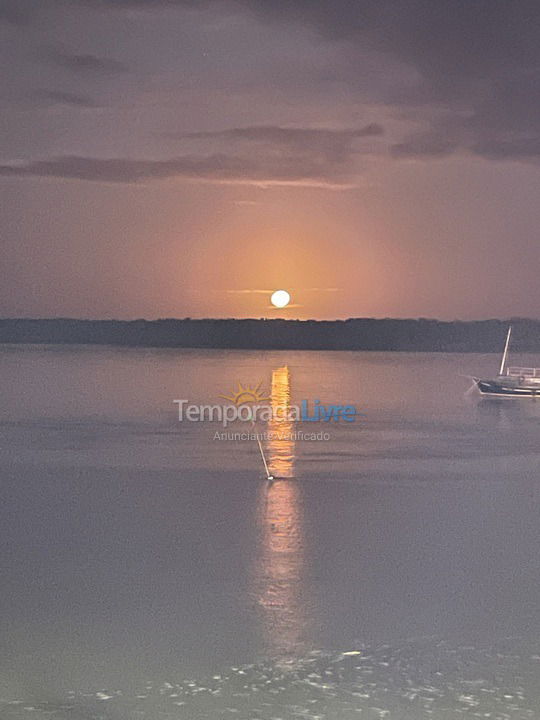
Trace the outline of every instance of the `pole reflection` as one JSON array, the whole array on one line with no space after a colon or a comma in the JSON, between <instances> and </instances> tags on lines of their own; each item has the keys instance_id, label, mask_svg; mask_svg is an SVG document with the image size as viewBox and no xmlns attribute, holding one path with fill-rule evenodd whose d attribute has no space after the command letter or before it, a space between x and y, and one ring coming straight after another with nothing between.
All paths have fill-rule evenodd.
<instances>
[{"instance_id":1,"label":"pole reflection","mask_svg":"<svg viewBox=\"0 0 540 720\"><path fill-rule=\"evenodd\" d=\"M281 367L272 372L271 403L278 417L268 422L267 454L270 471L277 480L261 487L258 508L258 519L260 531L260 544L255 575L255 590L258 603L263 610L263 629L267 652L278 656L291 656L301 651L306 627L304 579L304 537L300 486L295 481L289 481L294 475L295 444L294 437L294 422L282 417L290 404L290 375L287 367Z\"/></svg>"}]
</instances>

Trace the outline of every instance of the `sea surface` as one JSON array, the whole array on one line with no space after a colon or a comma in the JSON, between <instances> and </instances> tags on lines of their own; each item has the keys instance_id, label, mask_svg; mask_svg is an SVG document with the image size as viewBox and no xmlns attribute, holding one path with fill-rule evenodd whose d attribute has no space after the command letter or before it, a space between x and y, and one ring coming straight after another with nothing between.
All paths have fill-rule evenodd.
<instances>
[{"instance_id":1,"label":"sea surface","mask_svg":"<svg viewBox=\"0 0 540 720\"><path fill-rule=\"evenodd\" d=\"M498 359L495 355L340 352L275 352L0 345L0 720L173 720L411 719L489 718L493 720L540 718L540 401L480 401L472 391L470 376L496 374ZM175 398L206 405L227 403L240 384L258 391L272 407L307 403L355 405L355 422L260 421L256 423L179 422ZM512 357L513 364L534 365L535 357ZM268 482L261 451L275 480Z\"/></svg>"}]
</instances>

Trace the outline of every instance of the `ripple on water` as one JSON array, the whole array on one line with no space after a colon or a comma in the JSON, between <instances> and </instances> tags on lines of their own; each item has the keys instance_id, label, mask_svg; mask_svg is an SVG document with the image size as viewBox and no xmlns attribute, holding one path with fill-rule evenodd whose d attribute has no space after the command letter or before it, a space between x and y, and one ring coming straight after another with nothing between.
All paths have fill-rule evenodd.
<instances>
[{"instance_id":1,"label":"ripple on water","mask_svg":"<svg viewBox=\"0 0 540 720\"><path fill-rule=\"evenodd\" d=\"M514 639L503 641L490 648L456 646L432 638L405 642L398 645L364 646L333 654L317 651L296 660L268 660L239 667L235 666L207 678L172 679L147 682L136 693L126 694L119 688L97 688L91 691L72 691L61 701L36 702L27 698L5 698L0 700L0 717L4 720L24 720L46 718L57 720L173 720L228 720L337 720L394 718L398 720L448 720L460 718L488 718L492 720L527 720L540 717L540 643Z\"/></svg>"}]
</instances>

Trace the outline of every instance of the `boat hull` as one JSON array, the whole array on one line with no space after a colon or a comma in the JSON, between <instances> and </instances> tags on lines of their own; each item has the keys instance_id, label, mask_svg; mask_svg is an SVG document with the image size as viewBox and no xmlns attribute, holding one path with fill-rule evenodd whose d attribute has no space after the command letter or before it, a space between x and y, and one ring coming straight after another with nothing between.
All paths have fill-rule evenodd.
<instances>
[{"instance_id":1,"label":"boat hull","mask_svg":"<svg viewBox=\"0 0 540 720\"><path fill-rule=\"evenodd\" d=\"M507 398L514 399L540 399L540 387L512 386L492 380L476 380L477 386L480 393L485 397Z\"/></svg>"}]
</instances>

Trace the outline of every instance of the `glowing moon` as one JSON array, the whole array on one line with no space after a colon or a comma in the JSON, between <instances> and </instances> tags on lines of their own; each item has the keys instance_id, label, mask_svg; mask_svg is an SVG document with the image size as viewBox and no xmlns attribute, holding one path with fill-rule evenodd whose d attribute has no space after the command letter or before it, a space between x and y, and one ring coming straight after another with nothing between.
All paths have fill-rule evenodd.
<instances>
[{"instance_id":1,"label":"glowing moon","mask_svg":"<svg viewBox=\"0 0 540 720\"><path fill-rule=\"evenodd\" d=\"M290 295L287 291L283 290L277 290L272 293L270 300L272 304L277 308L283 308L287 306L291 300Z\"/></svg>"}]
</instances>

